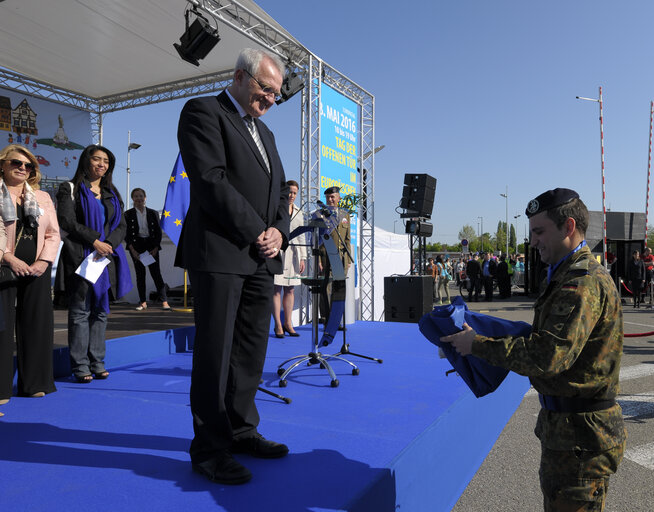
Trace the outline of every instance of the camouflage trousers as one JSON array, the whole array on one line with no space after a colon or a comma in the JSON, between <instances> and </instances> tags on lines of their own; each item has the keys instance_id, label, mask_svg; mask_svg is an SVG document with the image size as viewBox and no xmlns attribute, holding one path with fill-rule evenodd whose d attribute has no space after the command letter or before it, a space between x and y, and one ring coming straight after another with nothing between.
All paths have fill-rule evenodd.
<instances>
[{"instance_id":1,"label":"camouflage trousers","mask_svg":"<svg viewBox=\"0 0 654 512\"><path fill-rule=\"evenodd\" d=\"M570 451L564 451L552 450L542 447L541 452L540 481L544 499L544 512L583 512L587 511L600 512L604 511L608 488L609 476L615 473L623 457L625 446L625 442L606 451L596 452L578 450Z\"/></svg>"}]
</instances>

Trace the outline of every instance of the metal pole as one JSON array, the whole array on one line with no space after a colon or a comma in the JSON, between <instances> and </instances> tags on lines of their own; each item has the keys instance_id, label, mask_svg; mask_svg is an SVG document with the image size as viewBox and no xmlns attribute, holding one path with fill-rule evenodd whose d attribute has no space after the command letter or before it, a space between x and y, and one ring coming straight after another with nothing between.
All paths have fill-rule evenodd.
<instances>
[{"instance_id":1,"label":"metal pole","mask_svg":"<svg viewBox=\"0 0 654 512\"><path fill-rule=\"evenodd\" d=\"M649 137L648 162L647 167L647 184L646 205L646 209L645 216L646 214L645 231L645 247L647 247L648 229L649 200L650 194L650 184L651 166L652 144L652 133L654 114L654 101L650 101L650 114Z\"/></svg>"},{"instance_id":2,"label":"metal pole","mask_svg":"<svg viewBox=\"0 0 654 512\"><path fill-rule=\"evenodd\" d=\"M501 196L505 198L505 209L506 207L505 216L505 229L506 245L506 249L505 256L508 257L509 247L509 236L508 213L508 185L506 185L506 193L504 194L500 194Z\"/></svg>"},{"instance_id":3,"label":"metal pole","mask_svg":"<svg viewBox=\"0 0 654 512\"><path fill-rule=\"evenodd\" d=\"M600 128L601 150L601 167L602 189L602 202L603 220L602 225L603 247L603 256L605 269L608 269L607 256L607 246L606 223L605 189L605 174L604 151L603 128L603 109L602 88L600 85L599 90Z\"/></svg>"},{"instance_id":4,"label":"metal pole","mask_svg":"<svg viewBox=\"0 0 654 512\"><path fill-rule=\"evenodd\" d=\"M126 192L125 196L124 203L125 210L129 209L129 202L130 176L130 163L131 141L131 132L132 131L128 130L128 149L127 156L126 179Z\"/></svg>"},{"instance_id":5,"label":"metal pole","mask_svg":"<svg viewBox=\"0 0 654 512\"><path fill-rule=\"evenodd\" d=\"M505 230L506 232L506 251L505 256L508 260L509 246L509 234L508 213L508 184L506 187L506 212L505 210L506 222Z\"/></svg>"}]
</instances>

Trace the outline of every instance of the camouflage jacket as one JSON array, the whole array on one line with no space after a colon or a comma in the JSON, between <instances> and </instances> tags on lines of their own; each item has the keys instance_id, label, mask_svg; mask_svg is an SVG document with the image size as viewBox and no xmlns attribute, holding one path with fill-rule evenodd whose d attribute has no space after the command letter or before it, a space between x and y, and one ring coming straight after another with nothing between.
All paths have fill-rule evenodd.
<instances>
[{"instance_id":1,"label":"camouflage jacket","mask_svg":"<svg viewBox=\"0 0 654 512\"><path fill-rule=\"evenodd\" d=\"M533 386L539 393L552 396L603 399L614 399L619 391L619 374L623 343L623 320L620 299L615 285L606 271L592 256L588 247L583 247L561 264L534 305L535 312L531 336L524 337L489 338L477 335L472 345L472 354L496 365L529 377ZM536 434L547 448L558 450L582 449L587 450L604 450L620 444L626 438L620 405L615 405L609 409L587 413L562 413L541 409L536 428Z\"/></svg>"}]
</instances>

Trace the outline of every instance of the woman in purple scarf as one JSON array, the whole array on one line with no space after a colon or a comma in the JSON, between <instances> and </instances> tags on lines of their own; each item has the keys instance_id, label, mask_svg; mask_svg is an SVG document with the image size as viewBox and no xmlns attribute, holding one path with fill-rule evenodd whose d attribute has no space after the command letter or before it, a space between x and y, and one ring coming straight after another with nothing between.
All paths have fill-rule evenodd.
<instances>
[{"instance_id":1,"label":"woman in purple scarf","mask_svg":"<svg viewBox=\"0 0 654 512\"><path fill-rule=\"evenodd\" d=\"M78 383L89 383L94 379L106 379L109 375L105 368L105 332L109 306L109 293L119 299L133 287L124 249L121 244L126 233L126 225L123 215L123 204L118 191L111 182L115 161L114 153L99 145L90 145L82 152L73 181L61 184L57 194L59 225L65 232L61 261L65 275L65 283L68 300L68 339L72 372ZM94 259L107 258L111 261L95 283L91 283L74 272L91 252L95 254Z\"/></svg>"}]
</instances>

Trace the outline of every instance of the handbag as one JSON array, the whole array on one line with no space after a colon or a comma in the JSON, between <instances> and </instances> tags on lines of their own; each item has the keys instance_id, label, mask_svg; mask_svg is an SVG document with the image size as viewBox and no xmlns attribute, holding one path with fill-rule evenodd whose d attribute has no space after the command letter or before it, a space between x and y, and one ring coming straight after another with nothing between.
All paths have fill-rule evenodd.
<instances>
[{"instance_id":1,"label":"handbag","mask_svg":"<svg viewBox=\"0 0 654 512\"><path fill-rule=\"evenodd\" d=\"M3 265L0 268L0 284L17 282L18 277L9 266ZM17 247L19 243L22 236L23 230L23 226L21 226L20 233L19 231L14 249L14 252Z\"/></svg>"}]
</instances>

